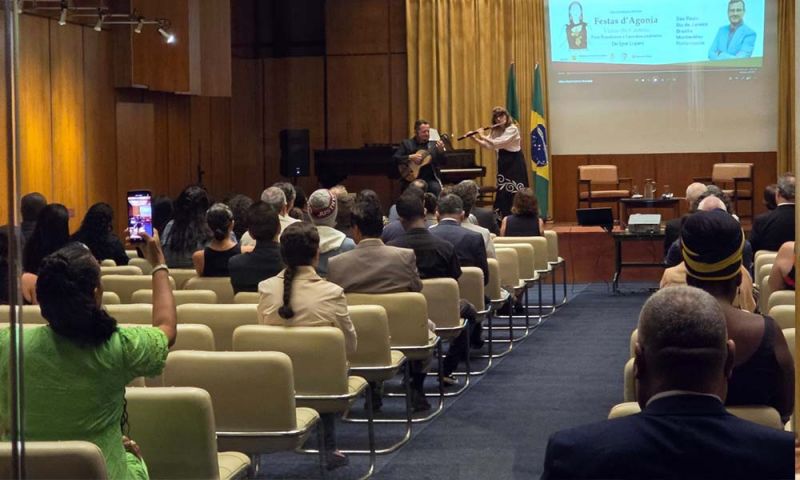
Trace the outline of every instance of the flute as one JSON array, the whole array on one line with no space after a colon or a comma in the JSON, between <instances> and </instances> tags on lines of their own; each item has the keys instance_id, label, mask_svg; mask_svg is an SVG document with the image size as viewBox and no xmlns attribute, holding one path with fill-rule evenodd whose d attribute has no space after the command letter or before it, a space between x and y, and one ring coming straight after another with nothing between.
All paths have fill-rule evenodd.
<instances>
[{"instance_id":1,"label":"flute","mask_svg":"<svg viewBox=\"0 0 800 480\"><path fill-rule=\"evenodd\" d=\"M488 130L505 125L504 123L498 123L496 124L484 127L468 132L461 136L456 139L458 140L462 140L475 135L484 130Z\"/></svg>"}]
</instances>

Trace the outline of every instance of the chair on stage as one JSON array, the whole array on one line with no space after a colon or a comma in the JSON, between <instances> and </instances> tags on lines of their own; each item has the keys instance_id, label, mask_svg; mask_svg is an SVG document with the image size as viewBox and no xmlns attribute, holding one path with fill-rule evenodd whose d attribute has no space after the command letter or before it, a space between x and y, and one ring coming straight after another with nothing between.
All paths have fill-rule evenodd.
<instances>
[{"instance_id":1,"label":"chair on stage","mask_svg":"<svg viewBox=\"0 0 800 480\"><path fill-rule=\"evenodd\" d=\"M694 181L707 183L711 183L721 188L723 192L730 196L734 205L734 209L739 214L738 203L741 200L749 200L750 208L750 217L753 218L754 204L754 197L753 193L754 187L753 163L717 163L713 165L711 177L695 177ZM738 214L741 218L744 215Z\"/></svg>"},{"instance_id":2,"label":"chair on stage","mask_svg":"<svg viewBox=\"0 0 800 480\"><path fill-rule=\"evenodd\" d=\"M631 196L632 178L620 178L618 175L618 170L616 165L582 165L578 167L577 177L578 183L577 193L578 199L578 206L580 207L582 203L586 203L590 209L594 203L615 203L617 207L617 217L619 220L619 200L623 198L627 198ZM620 188L623 182L628 183L630 188L626 189Z\"/></svg>"}]
</instances>

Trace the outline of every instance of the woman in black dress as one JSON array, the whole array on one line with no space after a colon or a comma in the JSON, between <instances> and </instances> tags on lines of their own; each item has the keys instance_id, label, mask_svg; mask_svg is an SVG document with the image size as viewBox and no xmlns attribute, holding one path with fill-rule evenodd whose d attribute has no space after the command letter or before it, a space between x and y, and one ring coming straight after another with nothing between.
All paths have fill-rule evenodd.
<instances>
[{"instance_id":1,"label":"woman in black dress","mask_svg":"<svg viewBox=\"0 0 800 480\"><path fill-rule=\"evenodd\" d=\"M493 129L489 135L477 134L470 137L485 148L498 151L497 190L494 207L504 217L510 213L514 194L524 187L528 187L528 174L520 145L521 141L518 127L505 109L499 106L492 109L492 125L501 124Z\"/></svg>"},{"instance_id":2,"label":"woman in black dress","mask_svg":"<svg viewBox=\"0 0 800 480\"><path fill-rule=\"evenodd\" d=\"M512 237L515 236L542 236L544 229L543 220L539 218L538 201L536 196L532 189L525 187L515 194L512 210L512 214L503 218L500 230L500 235Z\"/></svg>"}]
</instances>

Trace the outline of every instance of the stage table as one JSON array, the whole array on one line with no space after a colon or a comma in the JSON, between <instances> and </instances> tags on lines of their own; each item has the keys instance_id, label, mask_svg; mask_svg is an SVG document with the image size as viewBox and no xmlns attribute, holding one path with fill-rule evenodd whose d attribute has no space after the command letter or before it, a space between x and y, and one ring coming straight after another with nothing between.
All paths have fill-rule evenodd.
<instances>
[{"instance_id":1,"label":"stage table","mask_svg":"<svg viewBox=\"0 0 800 480\"><path fill-rule=\"evenodd\" d=\"M628 231L613 231L611 234L614 240L615 246L615 269L612 280L612 293L616 294L618 290L618 285L623 267L665 268L662 261L657 262L653 261L649 262L624 262L622 255L622 247L624 242L662 240L665 236L665 229L661 227L658 233L632 233Z\"/></svg>"},{"instance_id":2,"label":"stage table","mask_svg":"<svg viewBox=\"0 0 800 480\"><path fill-rule=\"evenodd\" d=\"M679 208L681 197L663 198L659 197L659 198L648 199L642 198L625 198L619 200L621 207L620 223L623 227L626 225L628 217L628 209L642 209L646 208L650 209L655 208L672 208L674 213L674 218L678 218L680 214Z\"/></svg>"}]
</instances>

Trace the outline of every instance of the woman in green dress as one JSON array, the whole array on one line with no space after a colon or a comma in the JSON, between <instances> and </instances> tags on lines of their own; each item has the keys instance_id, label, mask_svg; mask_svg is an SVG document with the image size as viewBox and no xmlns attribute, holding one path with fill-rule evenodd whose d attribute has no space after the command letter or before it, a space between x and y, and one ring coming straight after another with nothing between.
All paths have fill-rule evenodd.
<instances>
[{"instance_id":1,"label":"woman in green dress","mask_svg":"<svg viewBox=\"0 0 800 480\"><path fill-rule=\"evenodd\" d=\"M153 264L153 312L152 327L122 328L101 306L102 290L99 265L88 248L80 243L72 243L43 258L36 287L42 314L49 325L25 330L23 337L24 367L24 433L25 441L83 440L92 442L100 448L105 458L110 479L148 478L147 470L135 444L127 439L124 446L121 425L125 408L124 397L126 385L136 377L157 375L162 371L168 352L176 337L176 310L162 251L156 234L155 238L147 236L141 247L147 259ZM7 387L0 392L0 425L7 436L10 422L9 392ZM10 330L0 329L0 358L7 359L10 346ZM0 363L0 378L8 378L9 366L6 360Z\"/></svg>"}]
</instances>

